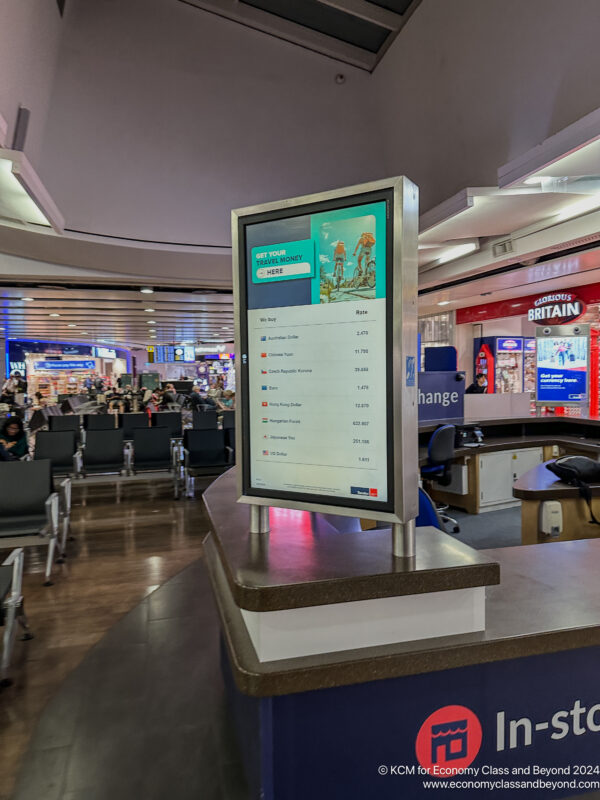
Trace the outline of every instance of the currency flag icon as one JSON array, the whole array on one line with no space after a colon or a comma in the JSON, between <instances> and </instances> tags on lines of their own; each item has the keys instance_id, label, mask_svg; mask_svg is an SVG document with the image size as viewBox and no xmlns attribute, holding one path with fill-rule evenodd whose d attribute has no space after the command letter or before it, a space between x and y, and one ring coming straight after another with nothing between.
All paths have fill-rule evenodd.
<instances>
[{"instance_id":1,"label":"currency flag icon","mask_svg":"<svg viewBox=\"0 0 600 800\"><path fill-rule=\"evenodd\" d=\"M267 386L266 385L262 385L261 390L267 390Z\"/></svg>"},{"instance_id":2,"label":"currency flag icon","mask_svg":"<svg viewBox=\"0 0 600 800\"><path fill-rule=\"evenodd\" d=\"M266 341L267 337L265 336L261 336L261 341Z\"/></svg>"},{"instance_id":3,"label":"currency flag icon","mask_svg":"<svg viewBox=\"0 0 600 800\"><path fill-rule=\"evenodd\" d=\"M265 369L261 370L261 374L265 375L267 374L267 370L263 370Z\"/></svg>"},{"instance_id":4,"label":"currency flag icon","mask_svg":"<svg viewBox=\"0 0 600 800\"><path fill-rule=\"evenodd\" d=\"M262 401L262 407L266 407L268 406L268 402L264 401L263 403Z\"/></svg>"},{"instance_id":5,"label":"currency flag icon","mask_svg":"<svg viewBox=\"0 0 600 800\"><path fill-rule=\"evenodd\" d=\"M267 417L263 417L262 420L263 423L267 423L268 422L268 418Z\"/></svg>"},{"instance_id":6,"label":"currency flag icon","mask_svg":"<svg viewBox=\"0 0 600 800\"><path fill-rule=\"evenodd\" d=\"M263 456L267 456L269 455L269 451L267 450L263 450L262 452Z\"/></svg>"},{"instance_id":7,"label":"currency flag icon","mask_svg":"<svg viewBox=\"0 0 600 800\"><path fill-rule=\"evenodd\" d=\"M261 358L266 358L267 356L267 354L265 353L261 353Z\"/></svg>"}]
</instances>

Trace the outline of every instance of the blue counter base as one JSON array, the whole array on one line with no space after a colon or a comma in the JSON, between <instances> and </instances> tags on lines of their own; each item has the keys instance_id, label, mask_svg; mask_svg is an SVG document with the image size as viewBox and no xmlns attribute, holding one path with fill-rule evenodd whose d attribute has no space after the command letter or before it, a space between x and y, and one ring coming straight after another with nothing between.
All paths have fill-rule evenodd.
<instances>
[{"instance_id":1,"label":"blue counter base","mask_svg":"<svg viewBox=\"0 0 600 800\"><path fill-rule=\"evenodd\" d=\"M433 790L423 786L426 780L470 781L472 785L443 788L443 797L476 799L488 794L491 788L483 782L497 782L492 796L501 799L521 796L538 800L579 796L600 788L600 646L425 674L281 696L257 698L242 695L234 685L226 649L221 642L222 669L253 799L271 800L346 800L367 797L387 800L431 798ZM420 727L419 752L422 761L434 759L439 769L452 769L471 760L465 774L437 779L420 770L415 751ZM540 768L571 770L565 774L542 775ZM434 728L426 721L435 711L456 707L433 718ZM513 784L531 781L527 788ZM482 734L478 751L478 724ZM584 788L583 782L597 782ZM553 788L550 781L561 782Z\"/></svg>"}]
</instances>

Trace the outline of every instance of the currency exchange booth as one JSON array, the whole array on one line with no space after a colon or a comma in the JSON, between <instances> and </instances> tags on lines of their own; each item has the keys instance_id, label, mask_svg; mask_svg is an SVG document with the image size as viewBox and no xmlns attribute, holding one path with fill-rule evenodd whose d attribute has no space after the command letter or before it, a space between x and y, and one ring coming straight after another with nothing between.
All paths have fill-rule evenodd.
<instances>
[{"instance_id":1,"label":"currency exchange booth","mask_svg":"<svg viewBox=\"0 0 600 800\"><path fill-rule=\"evenodd\" d=\"M570 784L548 786L534 769L595 762L600 724L600 696L596 678L600 639L600 593L589 573L600 560L599 541L560 543L553 546L476 551L435 527L414 527L418 511L417 348L417 189L406 178L398 178L241 210L233 213L233 262L235 295L238 415L235 467L215 481L203 495L211 525L203 548L220 617L221 665L252 797L270 800L430 797L430 780L450 798L481 797L492 779L498 798L513 797L514 781L530 781L529 798L567 797L578 794ZM586 584L589 603L573 603L573 591ZM376 527L363 531L362 519Z\"/></svg>"}]
</instances>

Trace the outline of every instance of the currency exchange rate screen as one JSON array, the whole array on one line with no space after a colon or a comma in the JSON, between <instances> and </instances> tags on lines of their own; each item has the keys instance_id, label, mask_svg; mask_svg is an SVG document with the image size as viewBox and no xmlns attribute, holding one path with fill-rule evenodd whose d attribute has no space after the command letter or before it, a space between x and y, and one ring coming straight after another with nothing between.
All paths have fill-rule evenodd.
<instances>
[{"instance_id":1,"label":"currency exchange rate screen","mask_svg":"<svg viewBox=\"0 0 600 800\"><path fill-rule=\"evenodd\" d=\"M245 411L250 434L246 449L246 490L265 496L312 499L316 502L384 508L389 502L389 430L391 423L387 399L390 391L387 349L388 324L386 259L388 255L387 228L387 200L246 225L245 231L245 285L247 313L245 324Z\"/></svg>"}]
</instances>

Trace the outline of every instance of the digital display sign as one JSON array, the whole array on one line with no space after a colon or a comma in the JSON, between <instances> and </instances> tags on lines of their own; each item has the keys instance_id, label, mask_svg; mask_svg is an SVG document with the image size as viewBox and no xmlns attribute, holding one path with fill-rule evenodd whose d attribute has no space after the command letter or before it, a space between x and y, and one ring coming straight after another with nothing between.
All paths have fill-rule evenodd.
<instances>
[{"instance_id":1,"label":"digital display sign","mask_svg":"<svg viewBox=\"0 0 600 800\"><path fill-rule=\"evenodd\" d=\"M111 348L99 347L94 347L95 355L100 358L104 358L113 359L117 357L115 349Z\"/></svg>"},{"instance_id":2,"label":"digital display sign","mask_svg":"<svg viewBox=\"0 0 600 800\"><path fill-rule=\"evenodd\" d=\"M536 402L556 405L583 402L587 399L589 340L587 333L582 332L582 335L566 335L554 326L551 335L538 336L536 346Z\"/></svg>"},{"instance_id":3,"label":"digital display sign","mask_svg":"<svg viewBox=\"0 0 600 800\"><path fill-rule=\"evenodd\" d=\"M94 370L96 367L96 362L93 360L58 360L54 361L38 361L34 363L33 370Z\"/></svg>"},{"instance_id":4,"label":"digital display sign","mask_svg":"<svg viewBox=\"0 0 600 800\"><path fill-rule=\"evenodd\" d=\"M194 346L155 345L147 348L148 358L148 363L156 363L191 362L195 362L195 350Z\"/></svg>"},{"instance_id":5,"label":"digital display sign","mask_svg":"<svg viewBox=\"0 0 600 800\"><path fill-rule=\"evenodd\" d=\"M414 348L394 363L392 336L394 292L402 299L401 279L394 267L393 225L395 192L389 189L254 216L239 222L237 253L239 269L235 303L241 313L239 351L243 440L241 494L248 503L252 497L268 497L276 505L291 502L392 512L396 510L394 427L394 398L400 404L400 392L412 399L416 419L416 387L413 373L407 368L416 358L416 318L413 332ZM394 380L394 368L403 376Z\"/></svg>"}]
</instances>

